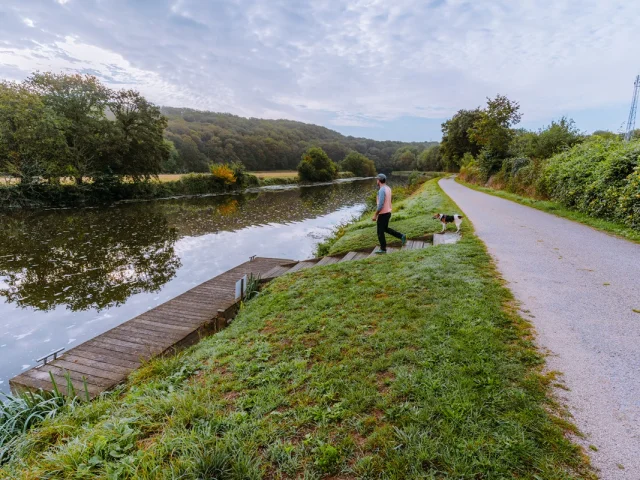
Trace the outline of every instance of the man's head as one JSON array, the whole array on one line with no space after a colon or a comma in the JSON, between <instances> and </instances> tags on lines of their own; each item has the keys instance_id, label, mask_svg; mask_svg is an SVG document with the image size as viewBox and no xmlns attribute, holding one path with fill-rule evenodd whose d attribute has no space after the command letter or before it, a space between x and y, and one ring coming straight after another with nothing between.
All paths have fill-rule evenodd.
<instances>
[{"instance_id":1,"label":"man's head","mask_svg":"<svg viewBox=\"0 0 640 480\"><path fill-rule=\"evenodd\" d=\"M386 176L383 174L381 173L377 175L377 185L380 186L384 184L386 184Z\"/></svg>"}]
</instances>

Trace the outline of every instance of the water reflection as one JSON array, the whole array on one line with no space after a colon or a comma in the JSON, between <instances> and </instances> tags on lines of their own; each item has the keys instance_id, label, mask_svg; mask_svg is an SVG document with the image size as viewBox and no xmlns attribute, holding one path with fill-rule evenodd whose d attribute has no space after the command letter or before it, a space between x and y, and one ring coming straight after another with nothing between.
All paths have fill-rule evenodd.
<instances>
[{"instance_id":1,"label":"water reflection","mask_svg":"<svg viewBox=\"0 0 640 480\"><path fill-rule=\"evenodd\" d=\"M0 213L0 374L0 391L8 391L8 379L34 364L33 359L62 346L70 348L128 320L247 260L250 255L297 259L313 256L316 244L329 234L334 226L362 213L364 200L375 187L373 181L365 181L299 189L271 190L244 194L125 204L109 208Z\"/></svg>"},{"instance_id":2,"label":"water reflection","mask_svg":"<svg viewBox=\"0 0 640 480\"><path fill-rule=\"evenodd\" d=\"M59 305L64 305L73 311L92 309L99 310L124 303L132 294L156 291L175 276L181 262L174 252L174 245L178 237L177 230L169 225L165 216L156 206L147 205L145 209L123 209L89 210L11 213L2 217L2 235L0 239L0 296L22 308L29 307L46 312Z\"/></svg>"}]
</instances>

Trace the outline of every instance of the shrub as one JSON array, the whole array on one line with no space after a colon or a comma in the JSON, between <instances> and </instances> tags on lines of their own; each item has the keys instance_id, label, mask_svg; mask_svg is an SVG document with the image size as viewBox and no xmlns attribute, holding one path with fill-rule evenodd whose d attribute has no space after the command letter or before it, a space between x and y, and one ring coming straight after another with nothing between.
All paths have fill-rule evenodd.
<instances>
[{"instance_id":1,"label":"shrub","mask_svg":"<svg viewBox=\"0 0 640 480\"><path fill-rule=\"evenodd\" d=\"M338 176L338 170L337 166L320 147L311 147L302 155L302 160L298 166L298 172L301 181L317 182L335 180Z\"/></svg>"},{"instance_id":2,"label":"shrub","mask_svg":"<svg viewBox=\"0 0 640 480\"><path fill-rule=\"evenodd\" d=\"M484 183L484 174L477 165L475 161L473 161L468 164L461 167L459 175L462 180L472 183Z\"/></svg>"},{"instance_id":3,"label":"shrub","mask_svg":"<svg viewBox=\"0 0 640 480\"><path fill-rule=\"evenodd\" d=\"M592 139L552 158L545 173L544 186L550 197L566 206L597 216L619 220L631 226L638 226L633 214L637 206L639 192L636 183L637 169L640 164L640 141L624 142L618 139L608 139L601 137L593 137Z\"/></svg>"},{"instance_id":4,"label":"shrub","mask_svg":"<svg viewBox=\"0 0 640 480\"><path fill-rule=\"evenodd\" d=\"M233 170L229 165L225 164L215 164L210 166L210 170L212 177L221 181L226 185L230 185L235 184L237 180Z\"/></svg>"}]
</instances>

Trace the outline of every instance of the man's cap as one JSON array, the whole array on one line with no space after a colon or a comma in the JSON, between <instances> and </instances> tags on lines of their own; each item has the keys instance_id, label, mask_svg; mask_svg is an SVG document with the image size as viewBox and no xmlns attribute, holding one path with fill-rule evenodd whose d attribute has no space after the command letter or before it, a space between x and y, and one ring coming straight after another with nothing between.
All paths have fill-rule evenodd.
<instances>
[{"instance_id":1,"label":"man's cap","mask_svg":"<svg viewBox=\"0 0 640 480\"><path fill-rule=\"evenodd\" d=\"M386 175L385 175L381 173L377 175L377 177L379 180L386 181Z\"/></svg>"}]
</instances>

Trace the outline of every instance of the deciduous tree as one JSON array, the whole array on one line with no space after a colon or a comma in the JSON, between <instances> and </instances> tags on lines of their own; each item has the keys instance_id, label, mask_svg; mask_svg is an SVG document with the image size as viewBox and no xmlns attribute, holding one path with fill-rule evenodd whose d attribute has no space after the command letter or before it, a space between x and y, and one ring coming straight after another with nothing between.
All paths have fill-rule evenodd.
<instances>
[{"instance_id":1,"label":"deciduous tree","mask_svg":"<svg viewBox=\"0 0 640 480\"><path fill-rule=\"evenodd\" d=\"M304 181L329 181L338 177L338 170L337 166L320 147L311 147L303 154L302 159L298 167L299 178Z\"/></svg>"},{"instance_id":2,"label":"deciduous tree","mask_svg":"<svg viewBox=\"0 0 640 480\"><path fill-rule=\"evenodd\" d=\"M342 170L350 172L359 177L370 177L376 175L376 169L373 161L364 155L354 151L351 151L340 164Z\"/></svg>"},{"instance_id":3,"label":"deciduous tree","mask_svg":"<svg viewBox=\"0 0 640 480\"><path fill-rule=\"evenodd\" d=\"M488 150L492 156L499 158L506 157L509 149L509 145L514 135L512 127L520 122L521 116L518 102L512 101L505 96L497 95L495 99L487 99L487 107L480 111L479 116L468 131L468 137L470 141Z\"/></svg>"}]
</instances>

